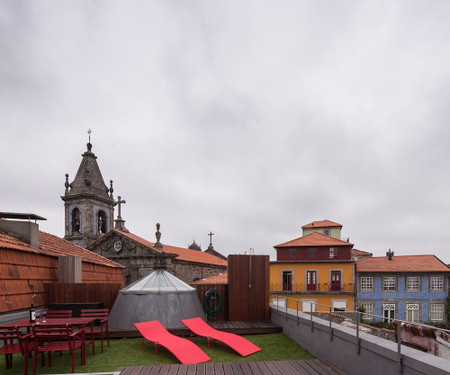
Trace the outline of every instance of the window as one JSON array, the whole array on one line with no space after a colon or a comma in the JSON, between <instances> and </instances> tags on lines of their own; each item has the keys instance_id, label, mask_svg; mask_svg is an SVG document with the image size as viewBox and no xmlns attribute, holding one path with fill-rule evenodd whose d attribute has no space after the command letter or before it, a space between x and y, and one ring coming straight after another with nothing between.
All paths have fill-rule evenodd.
<instances>
[{"instance_id":1,"label":"window","mask_svg":"<svg viewBox=\"0 0 450 375\"><path fill-rule=\"evenodd\" d=\"M373 277L361 277L361 291L372 291L373 289Z\"/></svg>"},{"instance_id":2,"label":"window","mask_svg":"<svg viewBox=\"0 0 450 375\"><path fill-rule=\"evenodd\" d=\"M289 259L296 259L297 257L297 249L293 248L290 248L289 251Z\"/></svg>"},{"instance_id":3,"label":"window","mask_svg":"<svg viewBox=\"0 0 450 375\"><path fill-rule=\"evenodd\" d=\"M78 208L74 208L72 212L72 234L79 234L81 229L81 222L80 218L81 216L80 211Z\"/></svg>"},{"instance_id":4,"label":"window","mask_svg":"<svg viewBox=\"0 0 450 375\"><path fill-rule=\"evenodd\" d=\"M395 291L396 289L396 277L388 276L390 277L383 277L383 291Z\"/></svg>"},{"instance_id":5,"label":"window","mask_svg":"<svg viewBox=\"0 0 450 375\"><path fill-rule=\"evenodd\" d=\"M332 247L330 249L329 258L332 259L337 258L338 256L338 248Z\"/></svg>"},{"instance_id":6,"label":"window","mask_svg":"<svg viewBox=\"0 0 450 375\"><path fill-rule=\"evenodd\" d=\"M430 304L429 307L429 317L430 321L444 321L444 304Z\"/></svg>"},{"instance_id":7,"label":"window","mask_svg":"<svg viewBox=\"0 0 450 375\"><path fill-rule=\"evenodd\" d=\"M315 259L316 257L316 248L308 248L308 258L311 259Z\"/></svg>"},{"instance_id":8,"label":"window","mask_svg":"<svg viewBox=\"0 0 450 375\"><path fill-rule=\"evenodd\" d=\"M302 300L301 303L302 311L305 312L315 312L316 310L316 301L314 300Z\"/></svg>"},{"instance_id":9,"label":"window","mask_svg":"<svg viewBox=\"0 0 450 375\"><path fill-rule=\"evenodd\" d=\"M307 269L306 274L307 291L316 291L317 289L317 271L308 270Z\"/></svg>"},{"instance_id":10,"label":"window","mask_svg":"<svg viewBox=\"0 0 450 375\"><path fill-rule=\"evenodd\" d=\"M395 320L395 304L383 304L383 321L386 322L390 323L394 318Z\"/></svg>"},{"instance_id":11,"label":"window","mask_svg":"<svg viewBox=\"0 0 450 375\"><path fill-rule=\"evenodd\" d=\"M442 276L435 276L430 278L430 290L433 291L443 291L444 289L444 277Z\"/></svg>"},{"instance_id":12,"label":"window","mask_svg":"<svg viewBox=\"0 0 450 375\"><path fill-rule=\"evenodd\" d=\"M406 306L407 314L406 318L408 321L419 322L420 320L420 304L418 303L413 303L411 304L407 304Z\"/></svg>"},{"instance_id":13,"label":"window","mask_svg":"<svg viewBox=\"0 0 450 375\"><path fill-rule=\"evenodd\" d=\"M98 234L103 233L103 234L107 232L107 222L106 215L104 211L99 211L98 214Z\"/></svg>"},{"instance_id":14,"label":"window","mask_svg":"<svg viewBox=\"0 0 450 375\"><path fill-rule=\"evenodd\" d=\"M282 276L282 290L285 291L292 291L293 273L292 271L283 271Z\"/></svg>"},{"instance_id":15,"label":"window","mask_svg":"<svg viewBox=\"0 0 450 375\"><path fill-rule=\"evenodd\" d=\"M347 301L345 300L334 300L333 302L332 300L332 305L333 311L345 311L347 307Z\"/></svg>"},{"instance_id":16,"label":"window","mask_svg":"<svg viewBox=\"0 0 450 375\"><path fill-rule=\"evenodd\" d=\"M373 319L374 311L374 303L361 303L361 305L360 305L363 309L364 310L364 314L362 315L362 319L368 321Z\"/></svg>"},{"instance_id":17,"label":"window","mask_svg":"<svg viewBox=\"0 0 450 375\"><path fill-rule=\"evenodd\" d=\"M420 289L420 277L416 276L412 277L407 277L407 291L419 291Z\"/></svg>"},{"instance_id":18,"label":"window","mask_svg":"<svg viewBox=\"0 0 450 375\"><path fill-rule=\"evenodd\" d=\"M324 229L323 231L323 235L324 234L328 236L330 236L330 230L328 229Z\"/></svg>"}]
</instances>

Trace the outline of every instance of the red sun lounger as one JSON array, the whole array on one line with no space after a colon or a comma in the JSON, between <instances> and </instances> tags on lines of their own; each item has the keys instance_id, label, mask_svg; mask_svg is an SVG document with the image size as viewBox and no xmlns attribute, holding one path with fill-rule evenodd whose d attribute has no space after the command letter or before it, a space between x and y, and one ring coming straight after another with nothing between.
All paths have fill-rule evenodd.
<instances>
[{"instance_id":1,"label":"red sun lounger","mask_svg":"<svg viewBox=\"0 0 450 375\"><path fill-rule=\"evenodd\" d=\"M235 334L219 331L213 328L200 318L198 317L196 318L181 320L182 323L187 327L195 334L199 336L206 337L208 340L208 348L210 343L210 342L216 340L222 342L227 345L238 353L244 357L259 351L262 349L243 337ZM191 335L192 338L192 332Z\"/></svg>"},{"instance_id":2,"label":"red sun lounger","mask_svg":"<svg viewBox=\"0 0 450 375\"><path fill-rule=\"evenodd\" d=\"M187 339L179 337L170 333L166 329L157 319L153 321L143 322L134 324L143 337L148 340L155 343L155 354L157 354L158 347L164 347L170 351L182 364L192 364L204 362L211 360L211 359L205 352L192 342Z\"/></svg>"}]
</instances>

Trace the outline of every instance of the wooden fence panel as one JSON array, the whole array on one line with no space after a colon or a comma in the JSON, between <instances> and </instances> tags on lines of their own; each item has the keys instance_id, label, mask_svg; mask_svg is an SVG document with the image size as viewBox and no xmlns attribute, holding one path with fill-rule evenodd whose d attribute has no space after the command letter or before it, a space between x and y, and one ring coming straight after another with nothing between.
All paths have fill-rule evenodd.
<instances>
[{"instance_id":1,"label":"wooden fence panel","mask_svg":"<svg viewBox=\"0 0 450 375\"><path fill-rule=\"evenodd\" d=\"M227 320L228 318L227 314L228 310L228 284L197 284L193 286L197 289L197 293L208 320ZM221 309L217 315L212 315L207 313L205 306L206 300L206 295L209 290L216 290L220 296L222 304Z\"/></svg>"},{"instance_id":2,"label":"wooden fence panel","mask_svg":"<svg viewBox=\"0 0 450 375\"><path fill-rule=\"evenodd\" d=\"M72 303L95 302L102 302L104 308L111 309L120 289L122 289L123 285L119 283L108 284L104 283L44 283L44 298L45 306L48 306L53 303Z\"/></svg>"},{"instance_id":3,"label":"wooden fence panel","mask_svg":"<svg viewBox=\"0 0 450 375\"><path fill-rule=\"evenodd\" d=\"M261 255L228 255L228 294L229 298L228 309L228 320L270 320L269 297L269 267L270 261L269 256Z\"/></svg>"}]
</instances>

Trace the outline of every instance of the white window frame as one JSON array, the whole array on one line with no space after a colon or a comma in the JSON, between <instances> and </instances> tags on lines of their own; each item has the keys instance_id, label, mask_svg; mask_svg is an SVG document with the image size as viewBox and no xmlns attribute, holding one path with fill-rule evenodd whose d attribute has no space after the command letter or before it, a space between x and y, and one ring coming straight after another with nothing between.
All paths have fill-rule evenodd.
<instances>
[{"instance_id":1,"label":"white window frame","mask_svg":"<svg viewBox=\"0 0 450 375\"><path fill-rule=\"evenodd\" d=\"M386 291L389 292L397 291L397 277L393 276L384 276L383 279L383 291L386 292Z\"/></svg>"},{"instance_id":2,"label":"white window frame","mask_svg":"<svg viewBox=\"0 0 450 375\"><path fill-rule=\"evenodd\" d=\"M444 289L444 276L431 276L430 279L430 291L443 291Z\"/></svg>"},{"instance_id":3,"label":"white window frame","mask_svg":"<svg viewBox=\"0 0 450 375\"><path fill-rule=\"evenodd\" d=\"M374 281L372 276L361 276L360 283L360 290L363 291L373 291L373 281ZM370 289L369 287L370 285Z\"/></svg>"},{"instance_id":4,"label":"white window frame","mask_svg":"<svg viewBox=\"0 0 450 375\"><path fill-rule=\"evenodd\" d=\"M336 247L330 247L329 252L329 258L332 259L337 259L338 257L338 248Z\"/></svg>"},{"instance_id":5,"label":"white window frame","mask_svg":"<svg viewBox=\"0 0 450 375\"><path fill-rule=\"evenodd\" d=\"M347 302L349 301L340 299L338 300L332 300L332 310L335 311L342 311L343 308L345 312L347 309Z\"/></svg>"},{"instance_id":6,"label":"white window frame","mask_svg":"<svg viewBox=\"0 0 450 375\"><path fill-rule=\"evenodd\" d=\"M408 276L406 279L406 291L420 291L420 276Z\"/></svg>"},{"instance_id":7,"label":"white window frame","mask_svg":"<svg viewBox=\"0 0 450 375\"><path fill-rule=\"evenodd\" d=\"M395 303L386 303L382 305L383 322L387 322L386 321L389 323L395 320L396 314L396 307ZM393 311L393 316L391 316L385 317L385 311ZM390 313L389 315L391 315Z\"/></svg>"},{"instance_id":8,"label":"white window frame","mask_svg":"<svg viewBox=\"0 0 450 375\"><path fill-rule=\"evenodd\" d=\"M430 303L429 306L429 320L432 321L444 321L445 311L445 304L443 303Z\"/></svg>"},{"instance_id":9,"label":"white window frame","mask_svg":"<svg viewBox=\"0 0 450 375\"><path fill-rule=\"evenodd\" d=\"M359 305L363 307L364 307L364 312L362 315L362 319L366 321L374 320L373 319L373 317L375 313L375 304L372 302L363 302Z\"/></svg>"},{"instance_id":10,"label":"white window frame","mask_svg":"<svg viewBox=\"0 0 450 375\"><path fill-rule=\"evenodd\" d=\"M309 313L307 312L311 312L311 305L312 307L312 312L316 312L316 307L317 301L313 299L302 299L301 302L301 306L302 312Z\"/></svg>"},{"instance_id":11,"label":"white window frame","mask_svg":"<svg viewBox=\"0 0 450 375\"><path fill-rule=\"evenodd\" d=\"M406 306L406 320L416 322L420 322L420 303L407 303Z\"/></svg>"}]
</instances>

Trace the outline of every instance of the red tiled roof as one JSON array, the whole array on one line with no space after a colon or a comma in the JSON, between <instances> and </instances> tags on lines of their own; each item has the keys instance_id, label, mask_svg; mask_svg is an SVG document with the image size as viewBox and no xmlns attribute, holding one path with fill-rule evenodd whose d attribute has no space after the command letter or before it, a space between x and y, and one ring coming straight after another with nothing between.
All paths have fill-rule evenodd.
<instances>
[{"instance_id":1,"label":"red tiled roof","mask_svg":"<svg viewBox=\"0 0 450 375\"><path fill-rule=\"evenodd\" d=\"M318 232L314 232L304 236L300 237L296 239L274 246L275 248L284 247L288 247L311 246L341 246L345 245L349 246L353 246L353 244L348 242L337 239L323 234Z\"/></svg>"},{"instance_id":2,"label":"red tiled roof","mask_svg":"<svg viewBox=\"0 0 450 375\"><path fill-rule=\"evenodd\" d=\"M28 244L17 239L2 232L0 232L0 248L22 251L51 256L77 256L81 258L83 262L89 262L117 268L123 268L125 267L100 255L94 253L84 248L51 234L39 230L39 249L35 249Z\"/></svg>"},{"instance_id":3,"label":"red tiled roof","mask_svg":"<svg viewBox=\"0 0 450 375\"><path fill-rule=\"evenodd\" d=\"M342 225L331 221L326 219L325 220L319 221L314 221L311 223L302 226L302 228L315 228L334 227L338 227L342 228Z\"/></svg>"},{"instance_id":4,"label":"red tiled roof","mask_svg":"<svg viewBox=\"0 0 450 375\"><path fill-rule=\"evenodd\" d=\"M177 260L191 262L207 264L212 265L223 266L227 267L227 261L208 253L196 250L194 250L163 244L163 251L167 253L172 253L178 255ZM113 229L122 235L127 237L147 247L151 247L153 251L162 252L154 247L154 243L148 241L134 234L120 231L121 230Z\"/></svg>"},{"instance_id":5,"label":"red tiled roof","mask_svg":"<svg viewBox=\"0 0 450 375\"><path fill-rule=\"evenodd\" d=\"M207 278L202 280L198 280L191 283L192 285L205 284L227 284L228 282L228 274L229 273L225 272L224 273Z\"/></svg>"},{"instance_id":6,"label":"red tiled roof","mask_svg":"<svg viewBox=\"0 0 450 375\"><path fill-rule=\"evenodd\" d=\"M450 268L446 265L434 255L404 255L396 256L394 255L390 261L387 257L367 257L357 261L356 266L357 272L450 272Z\"/></svg>"},{"instance_id":7,"label":"red tiled roof","mask_svg":"<svg viewBox=\"0 0 450 375\"><path fill-rule=\"evenodd\" d=\"M352 250L353 254L357 255L372 256L373 254L369 252L364 251L356 249L353 248Z\"/></svg>"}]
</instances>

